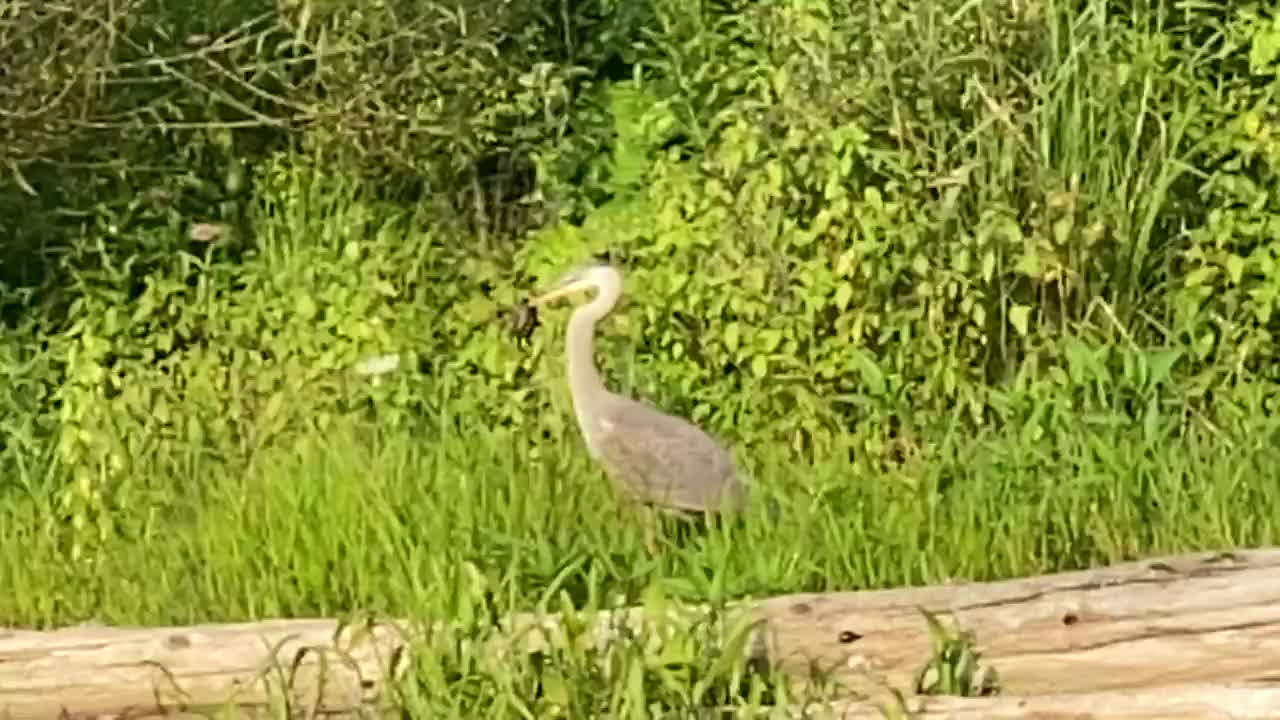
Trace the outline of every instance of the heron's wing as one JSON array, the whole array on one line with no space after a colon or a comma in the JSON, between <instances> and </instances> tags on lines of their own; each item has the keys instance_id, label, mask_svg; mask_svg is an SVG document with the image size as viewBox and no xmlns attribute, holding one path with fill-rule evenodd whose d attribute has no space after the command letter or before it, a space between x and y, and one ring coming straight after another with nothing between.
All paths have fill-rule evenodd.
<instances>
[{"instance_id":1,"label":"heron's wing","mask_svg":"<svg viewBox=\"0 0 1280 720\"><path fill-rule=\"evenodd\" d=\"M597 448L606 471L625 492L643 501L691 511L719 510L723 501L738 507L746 499L730 453L705 432L685 420L662 412L644 403L620 397L598 416Z\"/></svg>"}]
</instances>

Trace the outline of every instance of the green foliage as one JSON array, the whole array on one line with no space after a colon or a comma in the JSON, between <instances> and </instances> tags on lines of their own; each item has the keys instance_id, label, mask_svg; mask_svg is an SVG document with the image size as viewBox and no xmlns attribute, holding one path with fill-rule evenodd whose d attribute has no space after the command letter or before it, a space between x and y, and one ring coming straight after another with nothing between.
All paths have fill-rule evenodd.
<instances>
[{"instance_id":1,"label":"green foliage","mask_svg":"<svg viewBox=\"0 0 1280 720\"><path fill-rule=\"evenodd\" d=\"M586 173L608 127L595 99L612 72L629 66L630 44L649 17L647 4L597 0L565 5L559 2L454 4L415 0L382 3L227 0L192 7L167 0L137 0L121 4L96 0L66 5L0 2L0 54L15 71L0 125L0 166L5 174L0 199L0 236L5 237L0 282L39 289L33 300L56 322L77 298L72 276L107 262L130 271L120 282L138 285L150 271L170 265L181 252L204 253L191 229L199 223L217 223L230 231L218 247L218 259L237 262L255 239L246 217L259 167L281 149L321 149L375 197L430 211L440 234L456 242L461 227L484 248L509 254L511 240L532 225L569 212L582 201L571 180ZM473 249L460 242L452 255Z\"/></svg>"},{"instance_id":2,"label":"green foliage","mask_svg":"<svg viewBox=\"0 0 1280 720\"><path fill-rule=\"evenodd\" d=\"M1129 417L1175 435L1238 381L1271 371L1269 237L1274 228L1270 21L1255 10L1185 16L1178 25L1151 7L1120 18L1099 2L1022 8L956 1L927 8L812 2L718 8L662 4L618 16L582 5L570 19L500 3L469 14L428 3L387 4L367 13L345 3L287 5L278 19L295 49L308 48L306 76L342 114L317 111L304 138L318 150L265 162L223 189L238 196L225 215L233 240L160 255L137 249L171 245L187 221L174 210L157 226L107 214L87 228L70 260L64 319L44 329L66 376L42 385L61 415L45 429L62 437L59 457L71 466L126 473L123 459L181 441L230 458L329 417L316 409L350 391L347 369L369 354L409 353L389 385L387 415L454 404L513 432L566 432L565 398L538 389L560 379L558 312L530 355L521 355L495 319L533 285L594 254L610 253L628 265L628 300L603 331L599 356L611 381L739 440L782 442L798 454L825 455L850 430L868 456L901 461L931 426L978 428L1062 413ZM593 29L574 57L598 69L646 22L656 31L628 54L635 77L605 84L566 60L565 28ZM549 223L518 246L485 240L535 220L494 221L494 211L524 213L514 196L540 197ZM254 375L242 404L228 410L230 380L205 366ZM422 180L418 210L401 212L403 171ZM475 244L465 245L449 220L467 207ZM110 405L144 417L148 432L131 435ZM487 65L508 40L522 50L499 67ZM1216 28L1216 44L1193 46L1188 37ZM497 157L515 164L493 174L482 169ZM370 167L398 191L369 185ZM236 147L233 134L210 131L223 148ZM402 43L364 42L403 31Z\"/></svg>"},{"instance_id":3,"label":"green foliage","mask_svg":"<svg viewBox=\"0 0 1280 720\"><path fill-rule=\"evenodd\" d=\"M53 388L47 380L56 376L58 364L53 353L47 351L40 339L36 318L29 316L12 328L0 327L0 478L0 497L21 485L21 481L29 481L42 475L50 444L49 439L57 427L47 413L51 404Z\"/></svg>"},{"instance_id":4,"label":"green foliage","mask_svg":"<svg viewBox=\"0 0 1280 720\"><path fill-rule=\"evenodd\" d=\"M399 701L409 710L449 717L493 716L580 717L607 714L618 717L650 717L658 710L690 712L747 705L757 707L786 699L776 679L746 668L747 624L740 618L732 625L715 616L672 622L672 608L657 585L651 586L641 607L645 628L640 632L617 623L609 643L599 643L599 629L593 626L601 609L593 596L584 608L564 590L548 597L539 610L556 613L563 637L542 651L508 658L498 668L486 651L488 641L504 641L499 630L480 615L494 609L477 600L489 588L470 566L464 572L467 579L457 596L482 606L457 613L462 622L432 637L433 647L444 651L416 654L412 673L401 687ZM466 642L448 642L461 634Z\"/></svg>"},{"instance_id":5,"label":"green foliage","mask_svg":"<svg viewBox=\"0 0 1280 720\"><path fill-rule=\"evenodd\" d=\"M1172 329L1188 344L1203 374L1222 377L1226 382L1246 375L1275 379L1276 344L1273 319L1280 293L1275 271L1280 227L1280 143L1275 136L1280 130L1280 118L1272 107L1280 87L1280 70L1275 66L1276 20L1260 15L1256 6L1247 6L1220 26L1215 43L1204 51L1212 62L1198 72L1199 87L1218 112L1198 123L1197 131L1206 162L1199 194L1207 206L1202 222L1188 229L1189 243L1180 257L1183 274L1172 300Z\"/></svg>"},{"instance_id":6,"label":"green foliage","mask_svg":"<svg viewBox=\"0 0 1280 720\"><path fill-rule=\"evenodd\" d=\"M37 288L56 313L69 306L67 273L97 262L99 242L114 263L128 264L141 274L186 247L185 229L195 220L239 223L243 202L245 166L280 144L285 136L277 102L283 80L280 26L265 15L275 4L246 0L205 3L193 11L189 4L158 0L117 3L97 1L66 4L5 2L0 32L5 39L5 67L18 68L5 95L13 104L0 121L0 163L6 169L0 199L0 226L5 252L0 282Z\"/></svg>"},{"instance_id":7,"label":"green foliage","mask_svg":"<svg viewBox=\"0 0 1280 720\"><path fill-rule=\"evenodd\" d=\"M0 122L0 160L39 196L0 193L0 233L8 238L0 306L0 549L0 586L30 588L0 601L0 623L49 623L93 614L160 621L411 608L447 588L437 612L478 624L496 609L603 607L661 596L718 602L737 595L1020 575L1171 549L1275 542L1276 321L1280 175L1276 17L1255 3L1167 10L1161 3L945 2L909 6L849 0L717 4L588 2L214 3L200 13L158 0L128 5L118 32L97 29L46 76L23 65L20 113L49 108L32 123ZM597 356L611 386L646 397L733 440L752 475L789 510L778 527L747 522L655 559L641 554L638 528L620 526L578 440L562 385L563 309L543 311L544 328L526 352L500 323L504 309L572 265L604 253L626 267L628 295L602 329ZM464 649L423 662L413 700L437 714L595 713L621 714L725 700L739 670L675 642L656 656L624 648L603 678L577 655L483 679ZM105 4L22 8L1 30L32 58L57 40L38 28L85 28ZM959 670L943 680L953 690L970 686L968 656L945 644ZM373 379L356 371L363 361L391 355L399 367Z\"/></svg>"},{"instance_id":8,"label":"green foliage","mask_svg":"<svg viewBox=\"0 0 1280 720\"><path fill-rule=\"evenodd\" d=\"M224 461L248 461L260 448L310 432L326 432L337 413L376 406L378 423L394 428L405 422L425 391L406 374L393 375L389 382L371 383L351 371L362 358L392 352L411 365L434 345L429 332L439 319L418 297L432 270L422 260L432 250L432 236L412 233L400 218L366 202L340 181L317 173L301 173L274 166L259 179L265 201L256 210L254 227L261 250L239 264L217 263L187 255L142 277L142 286L129 297L104 255L104 271L79 274L80 293L68 312L68 329L58 335L55 356L65 366L52 397L57 406L58 459L73 482L61 501L76 530L93 517L107 521L111 498L139 476L135 463L179 452L199 452ZM98 540L110 530L100 526Z\"/></svg>"},{"instance_id":9,"label":"green foliage","mask_svg":"<svg viewBox=\"0 0 1280 720\"><path fill-rule=\"evenodd\" d=\"M978 427L1002 415L999 383L1048 371L1077 374L1078 341L1122 344L1164 359L1192 354L1188 337L1171 331L1167 308L1186 246L1177 225L1201 220L1184 209L1194 203L1187 162L1203 157L1194 132L1208 103L1190 80L1197 57L1176 54L1162 25L1133 27L1109 16L1103 2L1079 9L1054 3L1020 14L990 4L956 2L917 8L799 3L742 8L728 19L671 9L658 15L663 27L646 80L614 88L613 196L579 225L558 225L534 235L516 257L519 268L544 279L576 259L610 250L627 258L632 301L601 356L634 353L631 363L644 368L643 392L722 431L782 439L799 451L826 452L836 434L869 425L866 449L874 453L918 431L922 416L962 415ZM1101 365L1108 377L1124 371L1117 356Z\"/></svg>"},{"instance_id":10,"label":"green foliage","mask_svg":"<svg viewBox=\"0 0 1280 720\"><path fill-rule=\"evenodd\" d=\"M883 473L860 458L836 453L814 464L799 463L780 447L755 448L760 488L781 495L786 511L776 525L751 519L685 538L665 533L662 554L648 556L639 524L620 520L606 484L568 436L552 437L536 461L504 431L467 416L441 418L445 432L430 436L397 428L370 433L362 421L342 421L287 446L265 448L249 470L204 461L193 451L147 464L116 499L126 530L105 539L91 571L67 560L46 479L30 477L33 492L0 498L0 583L13 590L0 595L0 626L45 628L90 620L108 624L168 625L274 617L412 617L427 625L443 621L454 635L426 634L395 702L417 716L515 718L554 712L557 704L576 718L594 714L690 714L709 703L805 701L769 677L742 677L731 643L708 643L703 631L735 629L720 619L684 634L666 633L626 638L602 653L577 624L588 612L639 605L656 617L678 602L721 606L730 599L794 592L881 588L962 579L987 580L1057 571L1175 551L1275 544L1280 538L1280 456L1267 436L1278 422L1253 411L1245 421L1177 443L1149 440L1130 423L1051 423L1038 435L1023 426L930 438L923 458L900 472ZM544 654L485 663L484 642L502 631L493 619L529 610L567 613L569 642ZM974 647L934 636L951 661L938 668L961 691Z\"/></svg>"},{"instance_id":11,"label":"green foliage","mask_svg":"<svg viewBox=\"0 0 1280 720\"><path fill-rule=\"evenodd\" d=\"M923 608L919 608L927 623L933 654L929 662L917 673L916 692L921 694L970 696L992 694L998 690L998 677L991 668L978 665L982 654L976 650L974 634L970 631L948 632L936 615Z\"/></svg>"},{"instance_id":12,"label":"green foliage","mask_svg":"<svg viewBox=\"0 0 1280 720\"><path fill-rule=\"evenodd\" d=\"M430 204L440 219L460 217L483 244L493 236L509 238L541 220L566 198L544 196L536 184L538 171L550 172L550 182L578 172L575 165L598 145L602 118L591 110L601 68L619 53L645 17L645 4L595 0L565 6L552 2L515 3L492 0L462 6L425 0L402 0L370 6L364 2L294 3L285 17L298 38L317 60L310 81L322 89L325 112L317 112L305 138L314 144L350 147L361 168L391 197L413 197Z\"/></svg>"}]
</instances>

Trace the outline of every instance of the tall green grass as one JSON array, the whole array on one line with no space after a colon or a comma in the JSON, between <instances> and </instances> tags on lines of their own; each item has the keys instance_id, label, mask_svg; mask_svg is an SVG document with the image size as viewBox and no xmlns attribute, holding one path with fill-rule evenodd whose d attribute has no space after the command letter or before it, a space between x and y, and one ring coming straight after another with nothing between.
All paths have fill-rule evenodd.
<instances>
[{"instance_id":1,"label":"tall green grass","mask_svg":"<svg viewBox=\"0 0 1280 720\"><path fill-rule=\"evenodd\" d=\"M531 440L456 417L436 425L448 431L380 431L354 422L291 446L265 450L249 470L184 457L152 464L154 477L134 478L110 512L115 525L96 555L73 563L64 550L52 479L32 474L0 497L0 624L40 628L84 621L112 624L181 624L287 616L406 617L420 623L445 622L473 642L494 634L491 618L526 610L589 611L668 598L711 603L776 593L888 587L957 579L985 580L1067 569L1160 553L1272 544L1280 537L1280 452L1267 439L1267 417L1245 414L1232 429L1170 439L1119 418L1086 417L1044 428L1027 424L973 437L944 433L923 440L905 464L889 467L846 451L804 466L766 447L738 448L761 494L778 498L784 512L775 526L755 506L743 519L711 528L668 524L660 554L646 554L640 522L620 505L574 435ZM803 689L803 698L778 677L750 675L691 640L653 652L640 639L611 646L603 657L564 648L494 666L477 644L428 641L416 651L408 678L394 686L393 705L408 717L622 717L685 716L709 705L794 702L827 692L819 685Z\"/></svg>"},{"instance_id":2,"label":"tall green grass","mask_svg":"<svg viewBox=\"0 0 1280 720\"><path fill-rule=\"evenodd\" d=\"M887 468L846 452L805 467L764 447L738 448L761 494L779 498L784 516L771 526L756 506L743 520L710 527L666 523L664 550L655 558L645 553L639 520L615 499L605 478L588 460L576 435L538 440L540 460L529 460L534 442L457 418L441 424L448 432L375 431L357 425L263 453L248 472L182 458L152 468L153 478L134 478L110 513L115 526L97 555L71 563L59 541L60 520L37 476L0 496L0 605L0 625L43 627L90 620L112 623L181 623L371 611L381 614L409 614L465 583L481 583L496 612L530 609L563 591L580 607L634 603L654 585L673 597L703 602L789 592L890 587L959 578L985 580L1067 569L1154 553L1273 543L1280 534L1280 451L1268 443L1244 444L1213 434L1156 442L1131 423L1086 422L1041 436L1016 427L975 437L941 436L921 442L921 452L904 465Z\"/></svg>"}]
</instances>

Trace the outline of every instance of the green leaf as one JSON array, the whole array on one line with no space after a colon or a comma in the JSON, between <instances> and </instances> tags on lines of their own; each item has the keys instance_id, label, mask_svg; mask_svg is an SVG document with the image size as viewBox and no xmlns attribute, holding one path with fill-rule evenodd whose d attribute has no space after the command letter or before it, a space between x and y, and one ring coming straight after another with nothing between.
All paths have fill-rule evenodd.
<instances>
[{"instance_id":1,"label":"green leaf","mask_svg":"<svg viewBox=\"0 0 1280 720\"><path fill-rule=\"evenodd\" d=\"M562 708L567 707L570 703L570 695L567 684L562 674L554 670L548 670L543 672L542 681L543 695L547 702Z\"/></svg>"},{"instance_id":2,"label":"green leaf","mask_svg":"<svg viewBox=\"0 0 1280 720\"><path fill-rule=\"evenodd\" d=\"M1184 287L1189 288L1194 288L1205 284L1211 280L1217 273L1217 268L1210 266L1204 266L1194 269L1184 277Z\"/></svg>"},{"instance_id":3,"label":"green leaf","mask_svg":"<svg viewBox=\"0 0 1280 720\"><path fill-rule=\"evenodd\" d=\"M982 264L982 277L985 282L990 282L994 275L996 259L994 251L988 249L983 257Z\"/></svg>"},{"instance_id":4,"label":"green leaf","mask_svg":"<svg viewBox=\"0 0 1280 720\"><path fill-rule=\"evenodd\" d=\"M849 283L842 283L836 288L835 299L836 306L842 311L846 310L853 294L853 286Z\"/></svg>"},{"instance_id":5,"label":"green leaf","mask_svg":"<svg viewBox=\"0 0 1280 720\"><path fill-rule=\"evenodd\" d=\"M1039 278L1041 274L1041 258L1036 253L1030 253L1019 256L1015 263L1015 270L1026 277Z\"/></svg>"},{"instance_id":6,"label":"green leaf","mask_svg":"<svg viewBox=\"0 0 1280 720\"><path fill-rule=\"evenodd\" d=\"M772 353L780 346L783 336L781 331L774 329L766 329L760 331L757 335L759 341L757 344L765 353Z\"/></svg>"},{"instance_id":7,"label":"green leaf","mask_svg":"<svg viewBox=\"0 0 1280 720\"><path fill-rule=\"evenodd\" d=\"M1182 357L1183 353L1182 349L1167 349L1150 353L1147 359L1150 370L1150 380L1153 385L1164 383L1169 379L1173 365Z\"/></svg>"},{"instance_id":8,"label":"green leaf","mask_svg":"<svg viewBox=\"0 0 1280 720\"><path fill-rule=\"evenodd\" d=\"M1232 254L1227 257L1225 264L1227 271L1232 283L1238 285L1242 278L1245 267L1245 260L1241 256Z\"/></svg>"},{"instance_id":9,"label":"green leaf","mask_svg":"<svg viewBox=\"0 0 1280 720\"><path fill-rule=\"evenodd\" d=\"M768 371L768 363L766 357L762 355L756 355L752 360L751 364L753 375L757 378L762 378L766 376Z\"/></svg>"},{"instance_id":10,"label":"green leaf","mask_svg":"<svg viewBox=\"0 0 1280 720\"><path fill-rule=\"evenodd\" d=\"M863 383L867 388L868 395L881 396L886 393L886 381L883 373L877 364L864 352L860 350L852 350L851 355L852 361L859 371Z\"/></svg>"},{"instance_id":11,"label":"green leaf","mask_svg":"<svg viewBox=\"0 0 1280 720\"><path fill-rule=\"evenodd\" d=\"M740 345L740 324L737 322L731 322L726 328L724 338L725 345L730 352L736 352Z\"/></svg>"},{"instance_id":12,"label":"green leaf","mask_svg":"<svg viewBox=\"0 0 1280 720\"><path fill-rule=\"evenodd\" d=\"M1054 222L1052 229L1055 243L1059 246L1066 246L1069 242L1073 226L1072 220L1069 216L1060 218Z\"/></svg>"},{"instance_id":13,"label":"green leaf","mask_svg":"<svg viewBox=\"0 0 1280 720\"><path fill-rule=\"evenodd\" d=\"M300 293L295 302L294 312L301 320L310 320L315 316L317 309L315 302L308 293Z\"/></svg>"},{"instance_id":14,"label":"green leaf","mask_svg":"<svg viewBox=\"0 0 1280 720\"><path fill-rule=\"evenodd\" d=\"M1010 311L1010 320L1014 327L1020 335L1024 337L1027 335L1030 310L1030 307L1025 305L1014 305Z\"/></svg>"},{"instance_id":15,"label":"green leaf","mask_svg":"<svg viewBox=\"0 0 1280 720\"><path fill-rule=\"evenodd\" d=\"M279 416L283 408L284 397L281 393L276 393L271 395L267 402L262 415L264 421L268 424Z\"/></svg>"},{"instance_id":16,"label":"green leaf","mask_svg":"<svg viewBox=\"0 0 1280 720\"><path fill-rule=\"evenodd\" d=\"M1280 17L1274 21L1272 27L1258 32L1253 36L1249 56L1250 71L1255 75L1271 74L1275 71L1267 72L1269 66L1280 58Z\"/></svg>"}]
</instances>

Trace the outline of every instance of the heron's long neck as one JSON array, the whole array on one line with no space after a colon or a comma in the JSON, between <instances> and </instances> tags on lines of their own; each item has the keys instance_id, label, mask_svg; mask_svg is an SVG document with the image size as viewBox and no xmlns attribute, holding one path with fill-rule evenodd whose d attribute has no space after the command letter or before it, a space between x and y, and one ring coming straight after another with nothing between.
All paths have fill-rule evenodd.
<instances>
[{"instance_id":1,"label":"heron's long neck","mask_svg":"<svg viewBox=\"0 0 1280 720\"><path fill-rule=\"evenodd\" d=\"M573 314L568 325L567 342L568 373L571 392L576 410L580 417L592 398L601 397L606 390L593 358L593 336L596 323L608 311L609 307L601 307L598 300L582 307Z\"/></svg>"}]
</instances>

